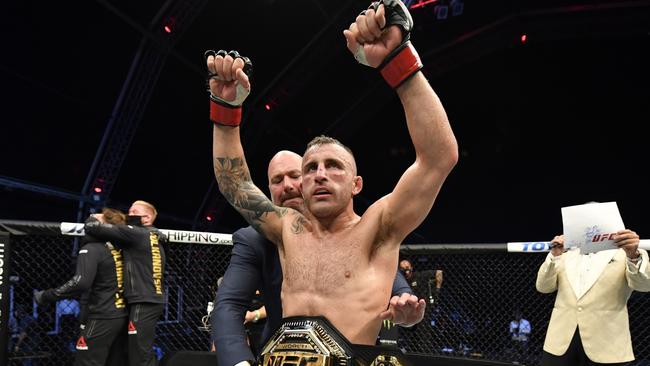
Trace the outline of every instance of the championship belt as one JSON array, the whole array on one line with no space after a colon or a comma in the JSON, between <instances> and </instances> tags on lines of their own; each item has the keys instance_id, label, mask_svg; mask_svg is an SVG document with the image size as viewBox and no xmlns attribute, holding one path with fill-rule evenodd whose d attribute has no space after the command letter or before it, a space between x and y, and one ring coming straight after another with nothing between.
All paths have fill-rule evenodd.
<instances>
[{"instance_id":1,"label":"championship belt","mask_svg":"<svg viewBox=\"0 0 650 366\"><path fill-rule=\"evenodd\" d=\"M324 317L290 317L283 319L282 325L265 346L260 356L260 366L395 366L410 366L403 353L396 347L353 345Z\"/></svg>"}]
</instances>

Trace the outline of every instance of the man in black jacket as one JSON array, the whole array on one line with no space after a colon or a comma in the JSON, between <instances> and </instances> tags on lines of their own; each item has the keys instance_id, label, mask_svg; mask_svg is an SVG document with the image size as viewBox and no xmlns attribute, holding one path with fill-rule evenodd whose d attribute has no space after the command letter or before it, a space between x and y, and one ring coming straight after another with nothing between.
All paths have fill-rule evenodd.
<instances>
[{"instance_id":1,"label":"man in black jacket","mask_svg":"<svg viewBox=\"0 0 650 366\"><path fill-rule=\"evenodd\" d=\"M165 263L165 255L161 242L164 236L152 225L157 215L156 207L145 201L138 200L131 205L129 212L128 225L117 225L103 224L97 220L88 220L85 226L86 233L103 240L111 241L115 245L123 249L125 268L125 295L129 308L128 338L129 348L129 364L133 366L138 365L155 365L157 360L153 351L156 324L164 310L164 286L163 282Z\"/></svg>"},{"instance_id":2,"label":"man in black jacket","mask_svg":"<svg viewBox=\"0 0 650 366\"><path fill-rule=\"evenodd\" d=\"M64 284L58 287L36 292L35 299L39 305L43 305L82 294L82 303L80 327L81 331L76 346L75 365L124 365L126 361L126 334L128 315L123 290L123 264L121 251L108 242L102 242L87 234L83 239L84 244L78 254L75 275ZM115 224L125 224L126 215L116 210L104 209L101 217L106 223Z\"/></svg>"}]
</instances>

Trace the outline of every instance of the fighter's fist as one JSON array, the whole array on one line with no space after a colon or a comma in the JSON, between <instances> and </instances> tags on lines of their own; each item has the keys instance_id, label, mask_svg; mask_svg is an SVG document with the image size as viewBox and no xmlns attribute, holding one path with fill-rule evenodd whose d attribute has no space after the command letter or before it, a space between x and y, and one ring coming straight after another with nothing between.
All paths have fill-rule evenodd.
<instances>
[{"instance_id":1,"label":"fighter's fist","mask_svg":"<svg viewBox=\"0 0 650 366\"><path fill-rule=\"evenodd\" d=\"M212 97L231 106L240 106L244 101L250 92L251 86L249 77L252 71L252 64L248 58L240 56L237 51L233 51L227 52L222 50L216 52L210 50L205 52L207 68L209 72L208 80L210 91Z\"/></svg>"},{"instance_id":2,"label":"fighter's fist","mask_svg":"<svg viewBox=\"0 0 650 366\"><path fill-rule=\"evenodd\" d=\"M399 27L395 25L390 26L386 29L385 7L382 3L376 11L371 8L363 12L356 19L347 30L343 32L346 39L348 49L352 52L359 63L376 68L381 64L388 54L398 46L402 41L402 33Z\"/></svg>"},{"instance_id":3,"label":"fighter's fist","mask_svg":"<svg viewBox=\"0 0 650 366\"><path fill-rule=\"evenodd\" d=\"M352 52L356 60L360 63L380 70L382 75L391 87L397 88L422 68L422 64L417 53L409 40L410 32L413 26L413 20L406 6L399 0L381 0L372 3L368 9L363 11L350 26L343 32L346 39L348 49Z\"/></svg>"}]
</instances>

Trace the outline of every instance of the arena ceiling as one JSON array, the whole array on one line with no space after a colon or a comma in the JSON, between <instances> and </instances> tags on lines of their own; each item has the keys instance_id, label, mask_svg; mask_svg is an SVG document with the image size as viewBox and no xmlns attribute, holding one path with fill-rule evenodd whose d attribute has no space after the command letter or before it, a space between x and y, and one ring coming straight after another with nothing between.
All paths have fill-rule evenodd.
<instances>
[{"instance_id":1,"label":"arena ceiling","mask_svg":"<svg viewBox=\"0 0 650 366\"><path fill-rule=\"evenodd\" d=\"M2 4L0 78L3 88L0 144L0 218L75 222L79 204L73 198L97 182L99 166L110 184L105 193L108 206L125 207L136 198L156 203L161 213L159 227L230 232L245 224L223 200L215 187L211 163L211 133L202 57L204 49L237 49L254 62L253 92L248 100L242 135L254 181L265 190L266 163L276 150L287 149L302 152L307 141L322 132L339 138L354 149L365 186L355 205L359 213L390 190L414 157L398 100L374 71L357 65L347 51L342 33L366 2L341 0L157 1L102 0L81 2L38 2L11 0ZM560 207L592 201L617 201L626 224L647 238L650 232L643 210L650 206L646 125L650 119L650 1L526 1L522 2L465 0L462 14L437 20L436 5L454 5L442 0L411 10L417 26L411 38L424 59L426 75L444 103L460 146L461 160L445 184L429 217L408 240L414 242L438 243L548 240L562 229ZM99 147L104 146L104 155L96 159Z\"/></svg>"}]
</instances>

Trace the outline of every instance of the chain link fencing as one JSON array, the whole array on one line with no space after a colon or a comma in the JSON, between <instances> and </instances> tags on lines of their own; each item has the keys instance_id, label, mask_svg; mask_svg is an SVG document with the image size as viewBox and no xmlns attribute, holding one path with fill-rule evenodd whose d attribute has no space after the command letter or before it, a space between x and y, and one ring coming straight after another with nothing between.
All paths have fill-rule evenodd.
<instances>
[{"instance_id":1,"label":"chain link fencing","mask_svg":"<svg viewBox=\"0 0 650 366\"><path fill-rule=\"evenodd\" d=\"M77 238L72 236L32 235L11 235L11 273L9 277L9 310L11 315L8 322L10 338L7 345L9 352L9 365L45 365L60 366L73 364L78 335L79 299L63 300L40 307L34 302L33 291L61 286L74 275L76 254L78 250ZM207 351L211 348L207 305L214 300L217 280L224 273L230 259L231 245L218 245L167 243L163 245L166 254L165 287L167 296L165 308L156 330L155 350L159 358L179 350L194 350ZM16 351L15 345L22 331L28 335Z\"/></svg>"},{"instance_id":2,"label":"chain link fencing","mask_svg":"<svg viewBox=\"0 0 650 366\"><path fill-rule=\"evenodd\" d=\"M410 329L400 328L398 346L410 353L490 360L538 366L555 295L538 293L535 288L536 273L544 258L545 253L508 253L503 245L487 251L485 245L476 250L465 244L462 250L449 250L449 246L429 245L417 250L403 249L402 256L411 260L415 271L442 270L444 280L435 305L428 304L424 321ZM73 236L30 234L11 236L11 273L4 278L9 280L9 341L7 347L11 365L45 365L60 366L73 364L78 331L79 303L75 298L40 307L33 300L33 291L60 286L74 275L78 239ZM171 242L164 245L167 258L165 281L168 297L163 317L158 323L155 347L159 356L183 350L206 351L210 349L210 335L207 327L207 306L214 298L217 279L223 275L229 262L231 246ZM649 365L650 355L648 319L650 315L650 308L647 294L634 292L628 304L634 349L637 360L630 365ZM516 310L520 310L524 318L530 322L531 331L528 342L512 341L509 331L509 325ZM16 353L13 347L21 332L26 330L28 337Z\"/></svg>"},{"instance_id":3,"label":"chain link fencing","mask_svg":"<svg viewBox=\"0 0 650 366\"><path fill-rule=\"evenodd\" d=\"M539 365L548 324L555 300L555 293L545 294L537 292L535 285L537 272L547 253L509 253L504 250L494 251L464 249L452 251L436 250L434 245L425 250L419 250L415 253L402 251L403 257L411 261L415 272L442 270L444 281L435 304L428 307L423 321L412 329L400 329L399 345L407 352L467 358L477 358L526 365ZM636 359L631 365L650 365L650 347L647 342L650 332L647 319L650 314L650 299L646 293L633 292L628 304L633 346ZM530 333L526 342L513 339L510 332L510 325L518 311L530 324Z\"/></svg>"}]
</instances>

